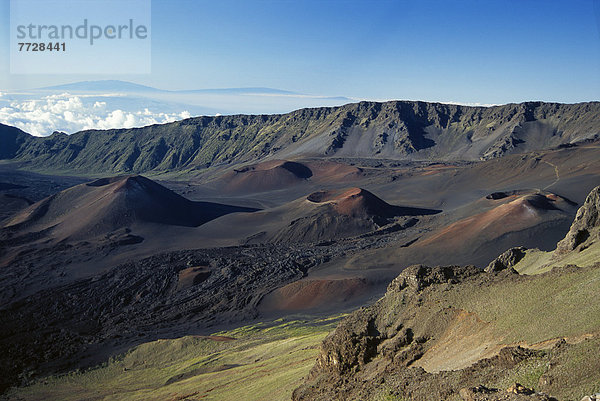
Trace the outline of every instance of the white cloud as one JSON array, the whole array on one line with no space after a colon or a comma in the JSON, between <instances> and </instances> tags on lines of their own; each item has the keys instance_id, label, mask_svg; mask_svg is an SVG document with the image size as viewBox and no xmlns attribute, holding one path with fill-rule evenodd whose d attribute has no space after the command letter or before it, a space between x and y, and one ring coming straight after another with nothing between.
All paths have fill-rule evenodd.
<instances>
[{"instance_id":1,"label":"white cloud","mask_svg":"<svg viewBox=\"0 0 600 401\"><path fill-rule=\"evenodd\" d=\"M40 136L45 136L57 131L72 133L87 129L129 128L147 125L170 122L190 117L190 113L186 111L166 113L144 108L143 110L115 108L109 107L108 102L95 100L99 96L82 96L63 93L29 99L14 100L4 107L0 108L0 123L15 126L33 135Z\"/></svg>"}]
</instances>

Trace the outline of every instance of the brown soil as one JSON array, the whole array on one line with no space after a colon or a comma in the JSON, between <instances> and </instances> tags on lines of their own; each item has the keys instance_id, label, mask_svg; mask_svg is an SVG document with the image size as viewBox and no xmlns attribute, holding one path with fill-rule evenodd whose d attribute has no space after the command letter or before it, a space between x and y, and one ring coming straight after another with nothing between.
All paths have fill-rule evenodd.
<instances>
[{"instance_id":1,"label":"brown soil","mask_svg":"<svg viewBox=\"0 0 600 401\"><path fill-rule=\"evenodd\" d=\"M199 284L209 278L211 273L210 268L206 266L200 267L191 267L181 270L178 275L177 290L187 289L195 285Z\"/></svg>"},{"instance_id":2,"label":"brown soil","mask_svg":"<svg viewBox=\"0 0 600 401\"><path fill-rule=\"evenodd\" d=\"M320 204L331 203L338 214L350 216L365 216L370 215L382 217L408 216L434 214L440 212L435 210L394 206L389 204L367 190L360 188L348 188L346 189L314 192L307 197L307 201Z\"/></svg>"},{"instance_id":3,"label":"brown soil","mask_svg":"<svg viewBox=\"0 0 600 401\"><path fill-rule=\"evenodd\" d=\"M67 238L80 240L103 236L122 228L137 224L150 223L179 226L195 227L222 215L237 211L254 211L255 209L237 207L205 202L191 202L166 188L142 176L125 176L100 179L86 184L81 184L51 196L32 205L7 222L4 226L16 233L35 232L52 229L53 235L59 241Z\"/></svg>"},{"instance_id":4,"label":"brown soil","mask_svg":"<svg viewBox=\"0 0 600 401\"><path fill-rule=\"evenodd\" d=\"M488 211L458 221L436 232L430 236L418 242L419 247L433 246L442 244L446 248L460 248L462 243L468 242L477 238L485 238L490 239L498 237L507 232L517 232L538 224L544 219L541 215L551 210L560 210L553 204L557 203L558 198L555 194L543 195L535 194L525 196L511 195L499 200L493 200L489 202L502 202L501 204Z\"/></svg>"},{"instance_id":5,"label":"brown soil","mask_svg":"<svg viewBox=\"0 0 600 401\"><path fill-rule=\"evenodd\" d=\"M279 311L297 311L314 309L325 310L329 310L347 303L351 303L353 299L360 299L369 291L370 285L366 279L357 277L358 278L330 279L313 279L297 281L282 287L265 297L261 305L262 309L266 312Z\"/></svg>"},{"instance_id":6,"label":"brown soil","mask_svg":"<svg viewBox=\"0 0 600 401\"><path fill-rule=\"evenodd\" d=\"M224 183L224 190L228 192L236 193L240 192L249 193L286 188L297 184L313 176L313 174L310 168L301 163L279 160L275 160L238 168L224 175L221 179Z\"/></svg>"},{"instance_id":7,"label":"brown soil","mask_svg":"<svg viewBox=\"0 0 600 401\"><path fill-rule=\"evenodd\" d=\"M475 314L459 310L453 320L433 346L427 350L424 354L414 365L421 367L428 372L434 373L442 371L463 369L482 359L495 356L505 345L501 344L502 338L498 338L493 331L493 326L488 322L484 322Z\"/></svg>"}]
</instances>

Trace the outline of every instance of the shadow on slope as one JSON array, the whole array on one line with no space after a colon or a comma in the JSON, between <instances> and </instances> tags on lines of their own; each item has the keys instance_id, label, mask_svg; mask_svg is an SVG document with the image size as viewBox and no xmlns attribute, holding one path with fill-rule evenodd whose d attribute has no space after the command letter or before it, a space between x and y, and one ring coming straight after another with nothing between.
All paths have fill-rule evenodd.
<instances>
[{"instance_id":1,"label":"shadow on slope","mask_svg":"<svg viewBox=\"0 0 600 401\"><path fill-rule=\"evenodd\" d=\"M195 202L188 200L157 183L144 177L135 175L99 179L90 183L82 184L58 193L32 205L7 222L4 228L16 232L30 232L50 229L57 239L88 239L109 233L136 224L154 223L166 225L196 227L223 215L236 212L253 212L257 209L225 205L207 202Z\"/></svg>"},{"instance_id":2,"label":"shadow on slope","mask_svg":"<svg viewBox=\"0 0 600 401\"><path fill-rule=\"evenodd\" d=\"M305 165L297 162L276 160L277 161L263 162L258 164L242 167L225 174L222 179L225 183L224 188L227 192L257 192L288 187L301 182L313 176L312 170Z\"/></svg>"},{"instance_id":3,"label":"shadow on slope","mask_svg":"<svg viewBox=\"0 0 600 401\"><path fill-rule=\"evenodd\" d=\"M220 191L236 194L247 194L284 189L308 183L317 185L335 182L357 180L363 176L362 169L342 163L321 160L303 162L284 160L271 160L232 169L217 178L214 184Z\"/></svg>"},{"instance_id":4,"label":"shadow on slope","mask_svg":"<svg viewBox=\"0 0 600 401\"><path fill-rule=\"evenodd\" d=\"M395 225L398 230L414 225L417 221L414 216L437 214L439 210L397 206L389 204L367 190L359 188L349 188L349 189L314 192L297 206L301 214L270 237L272 242L316 242L326 240L335 240L369 233L389 225Z\"/></svg>"},{"instance_id":5,"label":"shadow on slope","mask_svg":"<svg viewBox=\"0 0 600 401\"><path fill-rule=\"evenodd\" d=\"M549 192L529 191L515 191L509 195L500 197L496 194L481 198L447 215L440 215L436 221L430 222L430 230L411 242L407 242L405 247L399 247L368 251L349 260L345 265L347 270L361 269L365 266L376 267L399 267L417 263L437 264L444 263L472 263L480 267L484 267L499 254L505 250L515 246L538 247L551 250L558 240L563 237L569 226L575 208L572 201ZM456 220L455 216L467 216Z\"/></svg>"}]
</instances>

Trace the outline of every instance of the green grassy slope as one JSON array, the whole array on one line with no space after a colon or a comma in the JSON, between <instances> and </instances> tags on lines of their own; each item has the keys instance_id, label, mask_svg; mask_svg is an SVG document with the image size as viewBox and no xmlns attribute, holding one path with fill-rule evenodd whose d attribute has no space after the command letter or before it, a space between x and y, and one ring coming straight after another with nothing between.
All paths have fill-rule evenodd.
<instances>
[{"instance_id":1,"label":"green grassy slope","mask_svg":"<svg viewBox=\"0 0 600 401\"><path fill-rule=\"evenodd\" d=\"M84 372L75 372L63 376L47 378L28 387L15 390L8 394L9 398L32 400L172 400L196 399L209 400L289 400L293 389L299 385L314 363L318 345L330 330L334 329L339 316L320 320L306 321L277 321L272 324L259 324L213 334L217 336L236 338L230 341L217 341L213 339L190 336L169 340L159 340L141 345L97 368Z\"/></svg>"},{"instance_id":2,"label":"green grassy slope","mask_svg":"<svg viewBox=\"0 0 600 401\"><path fill-rule=\"evenodd\" d=\"M587 301L596 299L600 284L600 267L580 268L561 268L561 274L544 274L515 281L500 282L492 286L470 286L448 291L442 299L454 307L475 313L483 320L492 323L499 338L503 338L504 343L509 344L523 341L532 344L560 337L570 337L600 331L600 303Z\"/></svg>"},{"instance_id":3,"label":"green grassy slope","mask_svg":"<svg viewBox=\"0 0 600 401\"><path fill-rule=\"evenodd\" d=\"M530 275L543 273L551 270L551 268L569 265L573 265L582 267L592 265L600 260L600 243L594 243L587 248L576 252L572 252L562 256L558 256L553 252L546 252L535 249L527 250L525 257L514 266L515 270L522 274Z\"/></svg>"}]
</instances>

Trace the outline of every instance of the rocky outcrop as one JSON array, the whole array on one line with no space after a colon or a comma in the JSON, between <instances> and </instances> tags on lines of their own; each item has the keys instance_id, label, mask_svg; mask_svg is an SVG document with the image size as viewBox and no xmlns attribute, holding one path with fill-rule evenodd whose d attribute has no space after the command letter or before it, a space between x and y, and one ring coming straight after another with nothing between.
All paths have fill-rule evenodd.
<instances>
[{"instance_id":1,"label":"rocky outcrop","mask_svg":"<svg viewBox=\"0 0 600 401\"><path fill-rule=\"evenodd\" d=\"M324 340L312 375L327 372L338 376L357 372L375 357L380 356L399 366L408 366L423 354L427 338L423 335L424 331L412 326L410 317L418 305L410 303L427 287L438 284L455 283L482 272L474 266L461 267L457 266L449 266L429 268L423 265L415 265L409 267L391 282L384 297L371 307L361 309L344 320L333 333Z\"/></svg>"},{"instance_id":2,"label":"rocky outcrop","mask_svg":"<svg viewBox=\"0 0 600 401\"><path fill-rule=\"evenodd\" d=\"M578 211L571 227L565 238L558 243L555 253L559 255L574 251L581 251L599 239L600 229L600 185L592 190L586 199L583 205Z\"/></svg>"},{"instance_id":3,"label":"rocky outcrop","mask_svg":"<svg viewBox=\"0 0 600 401\"><path fill-rule=\"evenodd\" d=\"M459 393L460 397L465 401L525 401L529 400L534 401L556 401L556 399L545 394L537 392L518 383L515 383L504 391L493 388L488 388L482 385L474 387L461 389Z\"/></svg>"},{"instance_id":4,"label":"rocky outcrop","mask_svg":"<svg viewBox=\"0 0 600 401\"><path fill-rule=\"evenodd\" d=\"M489 264L484 270L486 272L494 272L501 271L506 269L511 268L517 264L525 255L526 247L515 247L506 251L500 255Z\"/></svg>"},{"instance_id":5,"label":"rocky outcrop","mask_svg":"<svg viewBox=\"0 0 600 401\"><path fill-rule=\"evenodd\" d=\"M416 329L409 325L407 319L414 311L413 306L399 307L415 297L427 287L437 284L459 281L473 275L480 274L480 270L473 266L462 267L456 266L440 266L432 268L421 265L415 265L409 267L391 282L384 297L371 307L361 309L342 321L334 332L323 341L320 354L312 374L317 375L324 372L339 376L358 372L376 356L383 356L398 365L408 366L423 354L426 338Z\"/></svg>"},{"instance_id":6,"label":"rocky outcrop","mask_svg":"<svg viewBox=\"0 0 600 401\"><path fill-rule=\"evenodd\" d=\"M524 400L549 401L555 399L539 390L548 391L550 380L542 381L533 389L516 383L507 389L498 389L498 383L515 380L524 367L542 363L546 366L559 366L552 358L560 359L570 348L564 341L558 343L550 350L537 350L519 346L503 346L498 343L479 342L479 334L486 331L489 323L480 321L478 325L464 325L469 314L452 306L449 300L459 298L483 288L509 288L521 282L535 280L536 277L519 275L511 268L485 272L473 266L440 266L431 268L423 265L415 265L409 267L390 283L385 296L369 307L363 308L351 314L323 341L316 363L304 384L295 390L292 397L293 401L345 400L412 399L416 400L461 398L470 401L517 401ZM434 368L431 359L444 355L440 360L446 367L449 360L467 358L480 348L498 346L498 350L493 353L484 353L457 368ZM520 249L509 251L500 262L504 265L513 263ZM470 339L459 344L447 341L451 336ZM562 274L557 270L551 274ZM547 374L554 377L550 369Z\"/></svg>"},{"instance_id":7,"label":"rocky outcrop","mask_svg":"<svg viewBox=\"0 0 600 401\"><path fill-rule=\"evenodd\" d=\"M432 268L422 265L413 265L404 270L402 273L391 282L387 289L387 294L391 295L399 293L404 289L408 289L408 292L414 294L422 290L426 287L436 284L447 283L456 283L479 273L479 270L473 266L439 266Z\"/></svg>"},{"instance_id":8,"label":"rocky outcrop","mask_svg":"<svg viewBox=\"0 0 600 401\"><path fill-rule=\"evenodd\" d=\"M440 266L431 268L423 265L415 265L409 267L390 283L384 297L371 306L357 311L350 315L340 323L334 332L323 341L317 361L310 374L309 383L295 390L293 400L358 399L370 399L364 396L359 384L388 372L396 372L400 370L411 375L428 375L422 368L403 370L414 365L434 343L435 337L444 331L448 324L452 312L443 308L424 311L420 308L424 298L437 291L450 285L483 276L489 276L474 266ZM342 389L336 388L338 382L349 383Z\"/></svg>"}]
</instances>

